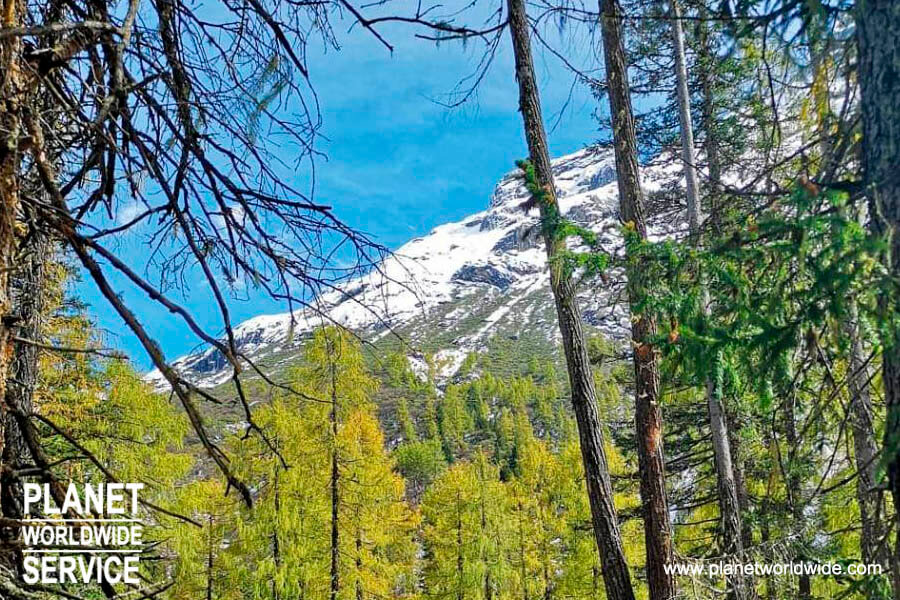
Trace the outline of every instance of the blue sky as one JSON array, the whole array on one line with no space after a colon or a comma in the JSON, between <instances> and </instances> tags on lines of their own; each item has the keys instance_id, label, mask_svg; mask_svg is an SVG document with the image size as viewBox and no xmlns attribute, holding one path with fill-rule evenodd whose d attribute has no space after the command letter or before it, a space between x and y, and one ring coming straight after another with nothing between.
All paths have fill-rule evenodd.
<instances>
[{"instance_id":1,"label":"blue sky","mask_svg":"<svg viewBox=\"0 0 900 600\"><path fill-rule=\"evenodd\" d=\"M458 44L435 45L412 37L412 29L393 26L382 31L395 47L393 55L358 26L349 31L338 24L339 51L312 43L308 50L309 71L321 104L326 139L319 146L328 158L317 162L317 201L332 205L338 217L393 249L438 225L484 209L496 181L514 167L514 161L527 155L517 103L518 96L509 46L506 37L491 69L479 88L477 97L463 107L450 110L436 103L477 66L479 46L471 43L464 49ZM551 152L555 155L567 154L597 140L600 126L593 117L597 103L583 86L572 87L574 77L555 58L536 49L536 62L546 122L557 125L549 132ZM118 281L121 291L170 360L193 349L199 341L174 317ZM136 340L86 281L75 290L90 306L90 314L105 332L107 345L125 350L140 369L149 368L149 362ZM258 314L286 311L285 305L260 295L252 295L249 300L232 302L232 316L235 323ZM194 289L180 299L210 331L218 331L219 320L204 289ZM590 57L592 45L586 35L583 42L569 42L570 53ZM124 242L121 251L139 253L145 251L137 242Z\"/></svg>"}]
</instances>

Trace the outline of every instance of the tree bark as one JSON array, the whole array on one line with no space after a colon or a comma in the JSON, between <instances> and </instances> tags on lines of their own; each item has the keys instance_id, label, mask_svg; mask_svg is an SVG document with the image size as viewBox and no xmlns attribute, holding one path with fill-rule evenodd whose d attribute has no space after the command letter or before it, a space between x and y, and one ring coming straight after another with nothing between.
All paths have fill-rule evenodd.
<instances>
[{"instance_id":1,"label":"tree bark","mask_svg":"<svg viewBox=\"0 0 900 600\"><path fill-rule=\"evenodd\" d=\"M728 433L728 423L721 396L722 376L720 360L717 356L706 375L706 390L707 404L717 479L718 500L724 543L724 554L743 560L742 523ZM677 0L669 0L676 69L676 79L682 149L682 156L686 186L687 208L691 239L694 246L700 246L700 230L701 214L690 98L683 31L680 8ZM732 599L743 600L752 597L752 582L739 575L728 578ZM709 314L709 294L707 286L702 281L701 299L703 314Z\"/></svg>"},{"instance_id":2,"label":"tree bark","mask_svg":"<svg viewBox=\"0 0 900 600\"><path fill-rule=\"evenodd\" d=\"M596 394L580 312L576 302L574 283L557 259L565 243L546 234L544 238L550 271L551 287L554 297L566 361L584 466L587 490L591 508L593 530L602 563L605 588L609 600L634 600L634 594L620 534L597 405ZM519 93L519 109L522 115L530 159L540 186L544 190L546 202L539 206L542 218L547 218L559 211L532 58L528 24L524 0L508 0L509 24L513 44Z\"/></svg>"},{"instance_id":3,"label":"tree bark","mask_svg":"<svg viewBox=\"0 0 900 600\"><path fill-rule=\"evenodd\" d=\"M876 445L872 403L869 387L869 372L866 367L865 352L860 335L858 309L855 302L851 301L849 318L843 324L844 330L850 342L848 388L850 395L850 426L854 447L854 458L857 471L856 490L861 519L860 548L863 561L869 564L879 563L887 570L890 565L889 550L885 538L889 534L882 491L877 488L878 450Z\"/></svg>"},{"instance_id":4,"label":"tree bark","mask_svg":"<svg viewBox=\"0 0 900 600\"><path fill-rule=\"evenodd\" d=\"M0 398L5 398L10 369L14 354L13 333L16 317L13 313L13 302L10 285L11 271L17 267L15 256L16 246L16 221L20 203L19 179L21 123L21 114L24 92L22 69L22 42L20 36L11 36L0 40L0 124L0 226ZM24 25L24 2L20 0L2 0L2 27L12 28ZM0 436L0 470L7 468L4 436ZM6 402L0 402L0 425L8 422ZM0 479L0 499L4 494L4 482ZM13 564L0 556L0 563Z\"/></svg>"},{"instance_id":5,"label":"tree bark","mask_svg":"<svg viewBox=\"0 0 900 600\"><path fill-rule=\"evenodd\" d=\"M13 356L9 369L9 378L4 399L7 412L2 423L2 465L10 467L0 472L0 505L3 517L14 520L23 518L21 500L23 496L21 478L14 475L14 471L32 463L25 432L21 428L15 411L20 410L28 414L32 412L34 390L38 380L38 348L32 344L15 343ZM10 286L11 294L19 321L18 333L20 337L35 340L41 339L43 331L41 326L45 291L45 265L50 249L46 237L39 232L33 231L19 265L19 269ZM20 527L11 527L0 536L0 545L18 538ZM20 567L21 556L16 556L16 566Z\"/></svg>"},{"instance_id":6,"label":"tree bark","mask_svg":"<svg viewBox=\"0 0 900 600\"><path fill-rule=\"evenodd\" d=\"M900 274L900 177L896 171L900 161L900 87L900 4L894 0L860 0L856 6L856 33L859 52L858 73L861 91L861 106L863 137L863 168L873 225L876 231L885 235L889 243L884 260L893 280L892 288L879 299L889 318L883 336L883 380L887 417L884 435L884 457L896 516L900 516L900 332L896 312ZM892 562L892 580L895 598L900 598L900 537L899 534Z\"/></svg>"},{"instance_id":7,"label":"tree bark","mask_svg":"<svg viewBox=\"0 0 900 600\"><path fill-rule=\"evenodd\" d=\"M700 107L705 131L704 148L706 155L709 188L707 196L707 210L709 211L711 224L714 229L718 230L721 222L721 208L718 204L722 173L719 142L715 129L716 125L716 116L714 83L711 65L713 61L709 37L708 23L701 18L697 23L698 44L703 57L703 61L700 70L701 103ZM701 17L707 17L707 11L701 7Z\"/></svg>"},{"instance_id":8,"label":"tree bark","mask_svg":"<svg viewBox=\"0 0 900 600\"><path fill-rule=\"evenodd\" d=\"M651 600L668 600L676 596L675 576L665 571L666 565L671 564L673 556L672 537L665 486L665 468L663 444L663 423L659 401L660 389L658 355L650 340L657 334L657 323L649 314L633 314L632 319L632 343L634 351L635 386L635 414L647 561L647 575ZM600 17L615 154L621 217L641 238L646 239L646 227L643 212L643 195L639 177L637 144L632 110L622 29L622 14L618 0L600 0ZM631 307L636 306L642 296L640 279L633 272L628 274L628 297Z\"/></svg>"}]
</instances>

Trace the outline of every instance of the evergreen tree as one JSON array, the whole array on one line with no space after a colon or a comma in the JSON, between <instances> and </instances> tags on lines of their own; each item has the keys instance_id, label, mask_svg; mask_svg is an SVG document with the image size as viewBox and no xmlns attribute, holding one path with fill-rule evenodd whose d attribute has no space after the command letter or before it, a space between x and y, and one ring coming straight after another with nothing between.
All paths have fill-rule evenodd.
<instances>
[{"instance_id":1,"label":"evergreen tree","mask_svg":"<svg viewBox=\"0 0 900 600\"><path fill-rule=\"evenodd\" d=\"M505 486L501 483L498 468L492 465L484 454L478 454L472 462L466 461L458 462L443 473L427 491L422 504L423 528L423 541L425 553L424 578L424 590L426 594L463 600L485 600L515 597L509 584L513 576L508 550L510 541L509 498Z\"/></svg>"}]
</instances>

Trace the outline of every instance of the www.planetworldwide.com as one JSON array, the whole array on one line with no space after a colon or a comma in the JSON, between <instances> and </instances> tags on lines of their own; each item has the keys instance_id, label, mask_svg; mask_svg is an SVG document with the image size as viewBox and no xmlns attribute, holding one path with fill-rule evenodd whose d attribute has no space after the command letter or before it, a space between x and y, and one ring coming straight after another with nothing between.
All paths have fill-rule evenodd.
<instances>
[{"instance_id":1,"label":"www.planetworldwide.com","mask_svg":"<svg viewBox=\"0 0 900 600\"><path fill-rule=\"evenodd\" d=\"M677 563L665 565L665 572L670 575L683 576L708 576L712 577L725 576L798 576L802 575L817 576L838 576L842 575L857 576L866 576L881 575L883 571L882 565L878 564L850 563L823 563L807 562L763 563L710 562L706 563Z\"/></svg>"}]
</instances>

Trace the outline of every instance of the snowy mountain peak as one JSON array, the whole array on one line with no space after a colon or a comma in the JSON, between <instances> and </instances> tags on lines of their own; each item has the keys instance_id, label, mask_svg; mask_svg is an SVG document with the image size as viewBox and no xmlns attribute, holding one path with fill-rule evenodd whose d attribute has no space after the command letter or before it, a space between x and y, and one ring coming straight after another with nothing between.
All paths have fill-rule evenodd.
<instances>
[{"instance_id":1,"label":"snowy mountain peak","mask_svg":"<svg viewBox=\"0 0 900 600\"><path fill-rule=\"evenodd\" d=\"M403 245L377 270L347 284L342 291L328 293L314 301L317 309L254 317L240 324L234 331L243 353L258 361L279 365L293 359L306 334L316 327L331 322L340 323L373 342L398 329L412 347L427 347L442 361L444 374L453 374L470 351L478 351L501 330L514 337L524 328L538 328L546 339L555 340L558 332L547 311L552 309L544 251L539 239L537 211L526 214L520 206L528 197L521 172L517 170L504 176L493 191L488 209L456 222L445 224ZM598 232L601 240L611 248L619 245L614 157L610 149L589 148L552 161L562 215ZM211 348L176 359L174 366L202 386L211 387L228 380L232 371L219 351ZM610 335L622 335L628 323L623 310L611 301L610 294L593 289L582 303L587 323ZM157 370L146 375L148 380L161 386L165 382Z\"/></svg>"},{"instance_id":2,"label":"snowy mountain peak","mask_svg":"<svg viewBox=\"0 0 900 600\"><path fill-rule=\"evenodd\" d=\"M597 189L615 180L615 165L613 153L609 150L604 148L590 147L552 161L555 182L560 197L582 193ZM502 178L491 197L489 209L504 207L517 208L517 204L527 197L522 173L517 169Z\"/></svg>"}]
</instances>

